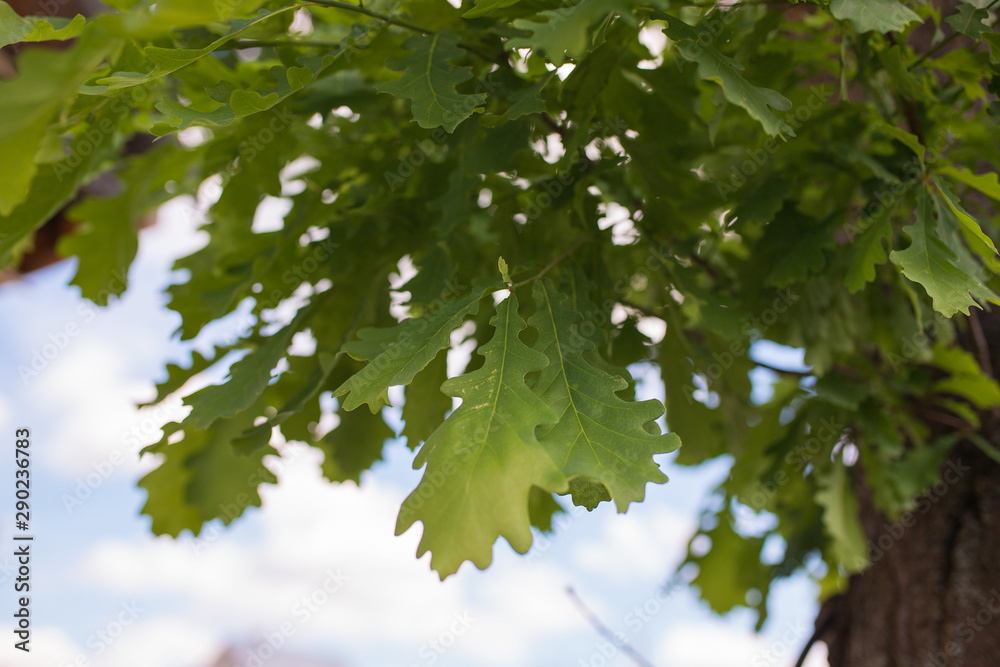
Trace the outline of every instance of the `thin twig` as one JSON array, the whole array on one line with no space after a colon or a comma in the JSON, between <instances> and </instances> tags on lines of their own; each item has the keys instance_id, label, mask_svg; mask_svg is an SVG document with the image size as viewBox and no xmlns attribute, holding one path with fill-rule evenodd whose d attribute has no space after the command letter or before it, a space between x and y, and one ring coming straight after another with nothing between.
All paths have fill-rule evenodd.
<instances>
[{"instance_id":1,"label":"thin twig","mask_svg":"<svg viewBox=\"0 0 1000 667\"><path fill-rule=\"evenodd\" d=\"M456 42L457 46L477 56L483 60L492 63L497 62L497 60L475 46L464 42Z\"/></svg>"},{"instance_id":2,"label":"thin twig","mask_svg":"<svg viewBox=\"0 0 1000 667\"><path fill-rule=\"evenodd\" d=\"M618 299L619 303L627 308L634 310L648 317L652 317L661 318L661 315L652 310L651 308L640 305L625 299Z\"/></svg>"},{"instance_id":3,"label":"thin twig","mask_svg":"<svg viewBox=\"0 0 1000 667\"><path fill-rule=\"evenodd\" d=\"M971 330L977 349L983 371L986 376L992 378L993 372L989 347L978 314L975 310L970 310L969 321Z\"/></svg>"},{"instance_id":4,"label":"thin twig","mask_svg":"<svg viewBox=\"0 0 1000 667\"><path fill-rule=\"evenodd\" d=\"M953 41L963 34L955 30L952 34L907 67L907 70L913 69L937 53ZM1000 0L994 0L982 9L988 10L998 3Z\"/></svg>"},{"instance_id":5,"label":"thin twig","mask_svg":"<svg viewBox=\"0 0 1000 667\"><path fill-rule=\"evenodd\" d=\"M355 5L337 0L310 0L310 4L315 4L327 7L342 9L347 11L351 11L372 17L400 27L424 34L434 34L435 31L395 17L368 9L359 5Z\"/></svg>"},{"instance_id":6,"label":"thin twig","mask_svg":"<svg viewBox=\"0 0 1000 667\"><path fill-rule=\"evenodd\" d=\"M897 103L902 110L912 133L917 137L920 144L925 146L925 142L922 128L916 108L912 101L901 94L896 96ZM887 36L889 42L892 46L896 46L896 41L894 36L890 32Z\"/></svg>"},{"instance_id":7,"label":"thin twig","mask_svg":"<svg viewBox=\"0 0 1000 667\"><path fill-rule=\"evenodd\" d=\"M343 43L339 42L335 42L312 40L235 40L231 43L231 48L239 50L244 49L270 47L293 46L322 47L338 47Z\"/></svg>"},{"instance_id":8,"label":"thin twig","mask_svg":"<svg viewBox=\"0 0 1000 667\"><path fill-rule=\"evenodd\" d=\"M766 363L751 359L752 363L759 367L769 370L779 374L791 375L797 377L807 377L813 374L811 371L806 372L780 368Z\"/></svg>"},{"instance_id":9,"label":"thin twig","mask_svg":"<svg viewBox=\"0 0 1000 667\"><path fill-rule=\"evenodd\" d=\"M976 346L980 364L984 374L989 378L993 378L994 374L991 357L991 352L977 310L970 309L969 321L971 333ZM1000 406L994 406L989 410L995 421L1000 419Z\"/></svg>"},{"instance_id":10,"label":"thin twig","mask_svg":"<svg viewBox=\"0 0 1000 667\"><path fill-rule=\"evenodd\" d=\"M716 271L706 259L694 253L690 254L688 259L702 267L705 271L712 279L716 283L720 282L718 273Z\"/></svg>"},{"instance_id":11,"label":"thin twig","mask_svg":"<svg viewBox=\"0 0 1000 667\"><path fill-rule=\"evenodd\" d=\"M938 411L929 409L925 409L921 411L922 416L931 420L953 428L961 432L970 432L975 430L971 424L957 417Z\"/></svg>"},{"instance_id":12,"label":"thin twig","mask_svg":"<svg viewBox=\"0 0 1000 667\"><path fill-rule=\"evenodd\" d=\"M559 135L565 141L567 138L567 129L562 126L556 121L546 112L541 112L539 115L543 122Z\"/></svg>"},{"instance_id":13,"label":"thin twig","mask_svg":"<svg viewBox=\"0 0 1000 667\"><path fill-rule=\"evenodd\" d=\"M633 647L620 636L616 636L582 601L571 586L567 586L567 592L574 604L582 614L601 636L619 648L635 662L642 667L653 667L653 665L647 660Z\"/></svg>"},{"instance_id":14,"label":"thin twig","mask_svg":"<svg viewBox=\"0 0 1000 667\"><path fill-rule=\"evenodd\" d=\"M513 289L524 285L528 283L542 278L548 271L575 251L590 236L582 236L564 252L544 266L537 274L525 280L515 283L509 285L509 289Z\"/></svg>"},{"instance_id":15,"label":"thin twig","mask_svg":"<svg viewBox=\"0 0 1000 667\"><path fill-rule=\"evenodd\" d=\"M427 35L435 34L437 31L415 24L405 20L365 8L363 4L355 5L337 0L310 0L306 5L316 5L359 13L383 21L388 24L397 26ZM339 43L314 42L306 40L297 41L279 42L272 43L262 42L258 46L277 46L281 45L302 46L338 46ZM458 46L483 59L488 62L495 62L495 60L474 46L460 42ZM238 46L235 48L257 48L254 46ZM241 40L242 43L254 40Z\"/></svg>"},{"instance_id":16,"label":"thin twig","mask_svg":"<svg viewBox=\"0 0 1000 667\"><path fill-rule=\"evenodd\" d=\"M794 667L803 667L806 659L815 643L819 641L823 641L822 637L834 626L839 619L842 612L844 601L843 593L827 599L821 607L814 625L814 631L805 644L796 662Z\"/></svg>"},{"instance_id":17,"label":"thin twig","mask_svg":"<svg viewBox=\"0 0 1000 667\"><path fill-rule=\"evenodd\" d=\"M814 632L805 645L796 662L794 667L803 667L806 659L814 644L818 640L817 633Z\"/></svg>"}]
</instances>

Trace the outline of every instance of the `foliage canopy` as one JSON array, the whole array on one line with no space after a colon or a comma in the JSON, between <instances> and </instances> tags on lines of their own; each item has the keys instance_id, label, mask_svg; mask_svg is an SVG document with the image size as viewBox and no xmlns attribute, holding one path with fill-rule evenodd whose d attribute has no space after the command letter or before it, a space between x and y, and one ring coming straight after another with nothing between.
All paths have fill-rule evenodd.
<instances>
[{"instance_id":1,"label":"foliage canopy","mask_svg":"<svg viewBox=\"0 0 1000 667\"><path fill-rule=\"evenodd\" d=\"M403 433L424 478L401 507L397 531L423 523L421 549L444 578L467 560L485 568L500 535L522 553L564 502L592 508L607 500L622 512L664 477L653 457L679 449L680 465L730 456L732 473L717 489L689 555L703 597L720 613L744 604L763 612L770 583L803 567L831 593L868 562L854 481L863 467L877 507L891 517L911 508L960 433L974 438L980 411L1000 404L1000 388L955 340L975 324L975 309L1000 302L996 234L1000 44L989 9L963 3L945 15L927 2L833 0L829 3L742 2L712 6L681 0L478 0L455 7L440 0L370 0L362 6L331 0L285 5L279 0L110 0L115 12L88 19L21 18L0 1L1 43L75 39L66 50L23 49L15 78L0 84L0 266L16 265L38 228L63 206L79 224L59 247L80 262L73 283L98 304L118 295L137 248L136 221L167 200L213 185L220 193L208 211L207 244L175 265L184 272L168 292L185 341L242 308L252 322L244 336L168 371L154 402L161 401L210 367L237 359L226 382L187 395L190 413L150 448L163 463L141 481L155 532L176 535L259 504L258 485L276 481L262 462L275 431L324 451L323 473L334 482L357 481L395 434L382 419L391 387L404 384ZM760 340L804 349L807 373L768 369L760 355ZM666 408L658 401L637 401L629 366L642 361L663 375ZM112 167L121 185L116 195L73 203L79 188ZM264 197L286 198L289 210L276 230L253 223ZM462 372L448 378L448 351L462 343L476 351ZM328 397L336 398L337 428L317 430ZM142 154L125 150L135 134L162 137ZM942 437L929 424L931 413L959 427ZM765 542L780 544L778 557L760 558ZM305 351L291 342L304 331L312 341Z\"/></svg>"}]
</instances>

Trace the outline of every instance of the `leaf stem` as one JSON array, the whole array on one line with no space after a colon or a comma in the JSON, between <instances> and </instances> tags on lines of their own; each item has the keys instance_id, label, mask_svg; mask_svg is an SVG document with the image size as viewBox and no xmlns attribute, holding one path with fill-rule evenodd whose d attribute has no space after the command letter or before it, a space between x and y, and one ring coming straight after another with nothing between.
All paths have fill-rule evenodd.
<instances>
[{"instance_id":1,"label":"leaf stem","mask_svg":"<svg viewBox=\"0 0 1000 667\"><path fill-rule=\"evenodd\" d=\"M324 47L336 47L341 45L341 42L335 42L316 40L233 40L231 48L238 49L244 49L270 47L291 46Z\"/></svg>"},{"instance_id":2,"label":"leaf stem","mask_svg":"<svg viewBox=\"0 0 1000 667\"><path fill-rule=\"evenodd\" d=\"M907 70L913 69L940 51L949 44L963 34L956 30L948 37L938 44L938 45L927 52L907 67ZM988 10L998 3L1000 0L994 0L982 9Z\"/></svg>"},{"instance_id":3,"label":"leaf stem","mask_svg":"<svg viewBox=\"0 0 1000 667\"><path fill-rule=\"evenodd\" d=\"M552 268L571 254L586 240L589 238L589 235L581 237L565 251L545 265L536 275L522 281L508 285L508 289L512 290L519 287L541 278Z\"/></svg>"},{"instance_id":4,"label":"leaf stem","mask_svg":"<svg viewBox=\"0 0 1000 667\"><path fill-rule=\"evenodd\" d=\"M813 375L812 371L805 372L782 368L754 359L750 361L758 367L780 374L789 375L802 378Z\"/></svg>"},{"instance_id":5,"label":"leaf stem","mask_svg":"<svg viewBox=\"0 0 1000 667\"><path fill-rule=\"evenodd\" d=\"M626 307L636 311L644 316L649 317L661 318L661 315L656 312L652 309L635 303L626 299L621 299L617 302Z\"/></svg>"},{"instance_id":6,"label":"leaf stem","mask_svg":"<svg viewBox=\"0 0 1000 667\"><path fill-rule=\"evenodd\" d=\"M424 34L434 34L436 31L415 24L392 16L371 10L359 5L352 4L338 0L311 0L309 4L313 4L333 8L341 9L347 11L351 11L384 21L389 24L394 25Z\"/></svg>"},{"instance_id":7,"label":"leaf stem","mask_svg":"<svg viewBox=\"0 0 1000 667\"><path fill-rule=\"evenodd\" d=\"M925 409L920 412L923 417L944 425L948 426L956 430L960 434L970 433L975 430L973 426L964 420L946 413L930 409Z\"/></svg>"},{"instance_id":8,"label":"leaf stem","mask_svg":"<svg viewBox=\"0 0 1000 667\"><path fill-rule=\"evenodd\" d=\"M990 350L978 315L975 310L970 310L969 321L970 327L984 374L988 377L993 378L993 370L991 360Z\"/></svg>"},{"instance_id":9,"label":"leaf stem","mask_svg":"<svg viewBox=\"0 0 1000 667\"><path fill-rule=\"evenodd\" d=\"M338 0L310 0L309 4L355 12L383 21L388 24L396 26L427 35L435 34L437 31L418 25L402 19L368 9L361 4L356 5ZM278 42L274 43L261 42L258 46L290 45L313 46L336 46L340 43L327 43L316 41L303 40L299 41ZM458 46L489 62L494 62L493 58L476 47L459 41ZM237 48L256 48L253 46Z\"/></svg>"}]
</instances>

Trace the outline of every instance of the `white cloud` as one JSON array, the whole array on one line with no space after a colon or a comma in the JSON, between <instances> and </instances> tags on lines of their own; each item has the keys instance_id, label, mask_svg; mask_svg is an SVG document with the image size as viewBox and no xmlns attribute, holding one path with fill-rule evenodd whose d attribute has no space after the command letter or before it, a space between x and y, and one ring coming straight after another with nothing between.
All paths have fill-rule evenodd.
<instances>
[{"instance_id":1,"label":"white cloud","mask_svg":"<svg viewBox=\"0 0 1000 667\"><path fill-rule=\"evenodd\" d=\"M11 410L8 401L0 394L0 429L7 429L10 424Z\"/></svg>"},{"instance_id":2,"label":"white cloud","mask_svg":"<svg viewBox=\"0 0 1000 667\"><path fill-rule=\"evenodd\" d=\"M5 639L0 645L0 667L70 667L77 656L81 654L82 648L70 639L62 629L51 626L32 627L29 646L30 651L26 653L13 647L13 641L7 640L14 637L14 627L5 623L0 629L0 633Z\"/></svg>"},{"instance_id":3,"label":"white cloud","mask_svg":"<svg viewBox=\"0 0 1000 667\"><path fill-rule=\"evenodd\" d=\"M773 630L767 635L756 635L748 630L740 631L718 618L708 622L675 624L665 632L657 647L656 662L681 665L685 667L717 667L721 665L751 665L755 667L792 667L799 656L801 649L813 630L811 621L804 621ZM825 667L827 663L825 646L821 644L814 647L805 663L806 667Z\"/></svg>"},{"instance_id":4,"label":"white cloud","mask_svg":"<svg viewBox=\"0 0 1000 667\"><path fill-rule=\"evenodd\" d=\"M537 643L586 626L565 593L566 579L554 564L527 561L499 544L494 564L485 574L468 566L443 583L428 567L428 556L414 558L420 527L395 538L395 517L405 492L369 476L362 489L352 484L332 485L320 478L317 450L299 445L288 446L298 453L276 466L282 484L263 489L264 508L249 519L257 530L252 539L222 530L210 544L189 539L105 540L84 554L77 578L97 587L142 598L165 596L176 598L192 628L213 628L254 647L283 623L291 623L296 631L283 651L300 652L317 641L352 647L395 642L402 653L422 665L421 650L440 637L448 638L457 618L466 613L476 620L455 641L444 664L464 664L488 660L498 664L525 664ZM307 613L303 601L321 589L329 571L346 575L346 582ZM176 642L187 642L184 628L178 625Z\"/></svg>"},{"instance_id":5,"label":"white cloud","mask_svg":"<svg viewBox=\"0 0 1000 667\"><path fill-rule=\"evenodd\" d=\"M160 618L139 622L124 631L120 637L109 645L103 654L94 658L94 667L173 667L177 665L189 665L197 667L209 667L224 648L216 635L202 624L174 617Z\"/></svg>"},{"instance_id":6,"label":"white cloud","mask_svg":"<svg viewBox=\"0 0 1000 667\"><path fill-rule=\"evenodd\" d=\"M500 665L531 664L534 647L546 641L555 641L558 635L585 628L585 623L566 592L567 574L552 565L544 563L532 564L518 556L513 556L495 564L494 569L479 576L481 602L476 611L482 615L460 647L477 660L493 662Z\"/></svg>"},{"instance_id":7,"label":"white cloud","mask_svg":"<svg viewBox=\"0 0 1000 667\"><path fill-rule=\"evenodd\" d=\"M197 229L206 221L202 209L210 204L209 198L203 194L199 204L190 196L178 197L159 208L157 215L157 223L141 231L138 265L144 265L148 262L158 264L164 268L169 269L175 259L189 254L204 246L209 239L208 233Z\"/></svg>"},{"instance_id":8,"label":"white cloud","mask_svg":"<svg viewBox=\"0 0 1000 667\"><path fill-rule=\"evenodd\" d=\"M213 542L166 538L135 541L105 540L84 555L80 578L103 588L140 595L172 595L185 601L192 612L207 620L225 618L232 627L247 631L250 643L287 620L300 625L296 637L389 640L418 643L439 630L461 606L463 585L454 579L441 583L425 562L413 558L419 535L414 531L397 539L394 535L395 516L403 493L369 478L363 490L353 485L332 485L322 479L318 470L319 454L315 449L292 445L303 452L281 466L279 487L263 487L264 509L243 520L253 522L260 533L249 543L227 531L220 531ZM328 569L348 576L346 583L303 622L302 602L323 585Z\"/></svg>"},{"instance_id":9,"label":"white cloud","mask_svg":"<svg viewBox=\"0 0 1000 667\"><path fill-rule=\"evenodd\" d=\"M186 411L177 401L155 408L137 412L135 406L136 397L149 394L149 384L128 379L127 359L121 355L111 343L96 337L85 337L64 351L55 363L28 386L27 400L57 417L46 421L51 427L40 426L35 431L48 430L44 437L48 446L40 452L43 464L60 474L70 477L85 476L96 472L102 476L108 468L136 471L139 448L157 440L161 434L159 428L164 423L180 417Z\"/></svg>"},{"instance_id":10,"label":"white cloud","mask_svg":"<svg viewBox=\"0 0 1000 667\"><path fill-rule=\"evenodd\" d=\"M667 506L651 504L632 504L626 514L613 514L609 508L600 517L600 535L582 542L574 551L573 560L582 570L611 580L638 580L655 581L678 565L683 558L688 540L695 530L696 524L693 517L679 514ZM583 517L583 521L599 517Z\"/></svg>"}]
</instances>

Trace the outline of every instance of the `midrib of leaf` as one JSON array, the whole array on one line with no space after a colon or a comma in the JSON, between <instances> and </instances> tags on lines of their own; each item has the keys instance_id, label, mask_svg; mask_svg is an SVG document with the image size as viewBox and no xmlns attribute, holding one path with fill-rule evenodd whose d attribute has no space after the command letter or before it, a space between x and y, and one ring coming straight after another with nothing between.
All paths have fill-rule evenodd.
<instances>
[{"instance_id":1,"label":"midrib of leaf","mask_svg":"<svg viewBox=\"0 0 1000 667\"><path fill-rule=\"evenodd\" d=\"M981 19L977 21L972 20L976 17L975 12L969 12L967 15L967 21L959 28L959 32L964 34L968 34L969 27L975 23L982 23Z\"/></svg>"},{"instance_id":2,"label":"midrib of leaf","mask_svg":"<svg viewBox=\"0 0 1000 667\"><path fill-rule=\"evenodd\" d=\"M930 250L928 230L929 225L926 222L926 217L922 217L923 222L920 226L921 239L924 251L922 256L925 260L925 269L931 278L934 274L931 268L932 262L930 255ZM927 208L926 198L922 198L918 204L919 208ZM934 262L933 263L946 270L953 268ZM925 209L923 216L930 215ZM920 216L919 210L917 215Z\"/></svg>"},{"instance_id":3,"label":"midrib of leaf","mask_svg":"<svg viewBox=\"0 0 1000 667\"><path fill-rule=\"evenodd\" d=\"M435 32L429 50L427 66L424 77L427 79L428 87L431 91L436 105L443 108L443 106L439 101L433 82L430 75L433 68L434 56L440 34Z\"/></svg>"},{"instance_id":4,"label":"midrib of leaf","mask_svg":"<svg viewBox=\"0 0 1000 667\"><path fill-rule=\"evenodd\" d=\"M464 305L444 319L440 326L430 334L423 336L421 344L409 354L409 360L397 369L390 365L387 370L381 370L373 377L368 374L369 369L375 368L370 364L341 384L334 392L335 398L348 394L344 403L345 409L352 410L365 402L371 406L387 404L387 400L381 397L376 397L373 404L369 398L357 399L356 394L365 392L365 385L358 385L358 381L370 384L374 382L385 382L387 387L396 384L408 384L423 368L416 359L433 345L437 345L441 341L435 342L442 332L453 330L469 312L470 305L473 313L478 307L478 303L489 287L484 283L474 283L473 290L469 295L463 296L462 300L475 297L473 301ZM353 357L377 363L392 347L383 349L379 352L371 354L364 350L353 350L348 347L345 351ZM398 338L403 333L406 321L398 324L395 345L401 345ZM442 344L438 351L445 348L448 344ZM409 374L414 365L419 366Z\"/></svg>"},{"instance_id":5,"label":"midrib of leaf","mask_svg":"<svg viewBox=\"0 0 1000 667\"><path fill-rule=\"evenodd\" d=\"M576 406L571 385L569 384L565 366L565 357L556 324L548 290L543 288L547 314L552 326L555 344L557 349L560 367L560 374L567 391L567 396L580 430L580 434L587 443L597 462L601 460L596 450L595 444L590 438L582 422L582 415ZM613 456L625 460L620 454L606 447L596 445ZM568 449L571 453L575 444ZM610 407L614 407L604 403Z\"/></svg>"},{"instance_id":6,"label":"midrib of leaf","mask_svg":"<svg viewBox=\"0 0 1000 667\"><path fill-rule=\"evenodd\" d=\"M575 402L566 372L563 352L558 329L556 324L548 290L543 290L548 318L552 325L555 344L558 351L558 356L560 367L560 372L563 382L566 387L570 405L580 428L581 433L596 456L593 445L586 433L581 420L579 411L576 407Z\"/></svg>"},{"instance_id":7,"label":"midrib of leaf","mask_svg":"<svg viewBox=\"0 0 1000 667\"><path fill-rule=\"evenodd\" d=\"M940 268L945 274L953 277L955 271L961 271L947 260L943 263L935 261L931 256L931 247L930 242L934 240L929 231L930 225L926 223L931 213L925 209L931 205L928 201L930 194L918 201L918 215L920 215L920 208L924 208L920 233L922 237L926 270L929 277L933 278L934 274L931 268L932 263Z\"/></svg>"},{"instance_id":8,"label":"midrib of leaf","mask_svg":"<svg viewBox=\"0 0 1000 667\"><path fill-rule=\"evenodd\" d=\"M505 374L506 362L509 350L509 330L511 319L509 316L505 318L505 328L503 334L503 353L500 364L497 386L493 394L492 407L487 429L477 450L473 464L473 470L477 469L479 460L484 449L489 447L488 438L495 417L501 391L503 387ZM470 475L467 480L465 490L466 497L469 497L472 475ZM510 306L509 297L505 301L505 305L509 311Z\"/></svg>"},{"instance_id":9,"label":"midrib of leaf","mask_svg":"<svg viewBox=\"0 0 1000 667\"><path fill-rule=\"evenodd\" d=\"M463 320L465 316L463 313L459 313L449 318L434 332L433 336L426 338L426 342L418 349L418 353L430 347L432 339L441 333L446 330L450 331L456 329L456 320L459 321ZM414 361L416 353L404 367L394 375L394 377L410 368Z\"/></svg>"}]
</instances>

